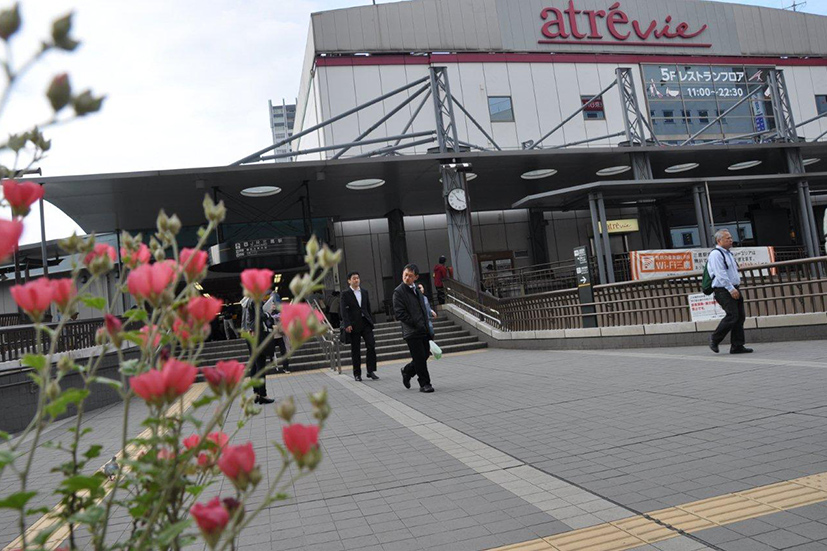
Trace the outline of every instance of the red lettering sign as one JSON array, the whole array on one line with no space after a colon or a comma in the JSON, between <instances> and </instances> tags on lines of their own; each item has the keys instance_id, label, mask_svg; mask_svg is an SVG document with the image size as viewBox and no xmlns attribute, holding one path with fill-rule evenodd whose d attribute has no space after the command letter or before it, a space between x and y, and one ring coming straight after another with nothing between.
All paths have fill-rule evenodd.
<instances>
[{"instance_id":1,"label":"red lettering sign","mask_svg":"<svg viewBox=\"0 0 827 551\"><path fill-rule=\"evenodd\" d=\"M542 44L576 44L595 45L600 44L621 46L625 45L667 47L672 46L710 48L711 44L684 41L701 35L709 26L705 24L693 32L688 22L682 22L672 27L672 15L667 15L662 22L654 20L647 23L632 19L620 8L620 2L614 2L607 11L601 10L577 10L573 0L569 0L567 9L562 10L552 7L544 8L539 15L544 22L541 28L542 35L546 37L537 41Z\"/></svg>"}]
</instances>

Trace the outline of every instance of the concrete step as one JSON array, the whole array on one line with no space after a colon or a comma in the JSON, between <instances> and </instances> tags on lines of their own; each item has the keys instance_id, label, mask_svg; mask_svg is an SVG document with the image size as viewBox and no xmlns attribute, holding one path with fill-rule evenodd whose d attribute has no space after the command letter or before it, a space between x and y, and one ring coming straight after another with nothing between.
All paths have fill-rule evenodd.
<instances>
[{"instance_id":1,"label":"concrete step","mask_svg":"<svg viewBox=\"0 0 827 551\"><path fill-rule=\"evenodd\" d=\"M290 361L290 372L326 368L331 367L323 360L297 360ZM476 341L466 343L441 346L443 353L447 354L482 349L487 347L487 343ZM383 353L377 355L377 361L380 362L398 360L410 360L410 354L406 346L404 350ZM344 368L350 366L350 360L349 355L342 354L342 364ZM365 369L363 357L363 373ZM434 361L431 357L430 364Z\"/></svg>"},{"instance_id":2,"label":"concrete step","mask_svg":"<svg viewBox=\"0 0 827 551\"><path fill-rule=\"evenodd\" d=\"M376 347L377 358L385 354L403 351L407 353L409 350L407 344L401 340L400 341ZM291 363L295 361L324 360L324 353L313 351L306 351L302 347L291 359ZM442 349L445 346L458 345L478 342L476 338L471 336L466 336L449 339L437 339L437 343ZM350 349L347 347L342 347L341 352L342 361L349 365L351 361L350 354ZM363 363L365 358L365 350L363 349L362 355Z\"/></svg>"}]
</instances>

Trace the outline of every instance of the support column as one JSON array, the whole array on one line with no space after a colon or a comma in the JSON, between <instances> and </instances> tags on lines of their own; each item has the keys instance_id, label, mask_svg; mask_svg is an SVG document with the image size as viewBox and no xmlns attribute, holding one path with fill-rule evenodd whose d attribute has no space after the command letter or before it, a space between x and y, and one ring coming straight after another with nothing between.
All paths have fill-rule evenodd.
<instances>
[{"instance_id":1,"label":"support column","mask_svg":"<svg viewBox=\"0 0 827 551\"><path fill-rule=\"evenodd\" d=\"M48 268L48 263L46 243L45 217L44 214L44 201L41 197L39 201L41 240L42 276L48 278L49 273ZM52 303L49 308L48 321L55 319L54 314L55 307Z\"/></svg>"},{"instance_id":2,"label":"support column","mask_svg":"<svg viewBox=\"0 0 827 551\"><path fill-rule=\"evenodd\" d=\"M601 234L603 242L603 250L605 258L608 283L615 283L615 278L613 260L610 241L608 231L608 220L606 215L604 199L603 198L602 193L597 193L597 200L598 212L601 222Z\"/></svg>"},{"instance_id":3,"label":"support column","mask_svg":"<svg viewBox=\"0 0 827 551\"><path fill-rule=\"evenodd\" d=\"M603 253L602 241L600 233L600 226L598 222L598 211L596 198L595 194L589 194L589 202L591 219L595 248L595 255L597 260L600 283L603 284L607 283L605 260Z\"/></svg>"},{"instance_id":4,"label":"support column","mask_svg":"<svg viewBox=\"0 0 827 551\"><path fill-rule=\"evenodd\" d=\"M458 281L479 291L479 276L474 252L471 225L471 210L465 173L457 170L456 164L462 162L459 158L460 149L449 81L446 67L430 67L430 86L434 109L436 128L436 136L440 154L440 173L443 184L443 198L447 221L449 248L454 269L454 276ZM452 192L464 199L464 205L458 210L451 207L447 199Z\"/></svg>"},{"instance_id":5,"label":"support column","mask_svg":"<svg viewBox=\"0 0 827 551\"><path fill-rule=\"evenodd\" d=\"M796 183L799 209L800 229L807 254L810 258L819 256L820 252L820 245L818 241L818 233L811 201L809 185L806 179L803 178ZM789 172L793 174L805 174L800 149L796 148L789 148L785 150Z\"/></svg>"},{"instance_id":6,"label":"support column","mask_svg":"<svg viewBox=\"0 0 827 551\"><path fill-rule=\"evenodd\" d=\"M404 223L404 215L402 211L398 209L394 209L386 214L388 222L391 256L392 274L395 281L401 277L404 267L408 262L408 253ZM425 270L430 269L426 265Z\"/></svg>"},{"instance_id":7,"label":"support column","mask_svg":"<svg viewBox=\"0 0 827 551\"><path fill-rule=\"evenodd\" d=\"M219 244L224 241L223 230L222 224L218 223L216 226L215 232L216 238L216 243ZM213 200L216 205L219 201L218 196L218 190L217 186L212 188L213 196Z\"/></svg>"},{"instance_id":8,"label":"support column","mask_svg":"<svg viewBox=\"0 0 827 551\"><path fill-rule=\"evenodd\" d=\"M702 186L695 186L693 189L693 199L697 225L698 225L700 246L703 248L710 248L709 241L709 233L704 214L704 208L701 201L703 190Z\"/></svg>"},{"instance_id":9,"label":"support column","mask_svg":"<svg viewBox=\"0 0 827 551\"><path fill-rule=\"evenodd\" d=\"M549 262L548 245L546 230L547 224L544 217L544 211L537 209L529 209L529 236L534 264L545 264Z\"/></svg>"}]
</instances>

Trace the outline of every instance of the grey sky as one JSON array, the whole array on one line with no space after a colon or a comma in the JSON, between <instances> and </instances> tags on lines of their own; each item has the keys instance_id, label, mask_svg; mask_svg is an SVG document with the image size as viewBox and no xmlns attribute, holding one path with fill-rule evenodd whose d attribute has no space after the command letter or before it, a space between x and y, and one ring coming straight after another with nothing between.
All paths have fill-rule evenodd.
<instances>
[{"instance_id":1,"label":"grey sky","mask_svg":"<svg viewBox=\"0 0 827 551\"><path fill-rule=\"evenodd\" d=\"M37 46L37 40L48 32L50 20L72 8L76 12L74 34L83 44L71 55L56 53L28 74L3 117L1 132L7 134L50 115L43 93L52 75L68 71L75 89L89 88L108 96L101 113L47 132L53 143L53 152L40 164L45 175L82 174L225 165L272 142L267 115L267 99L292 101L297 92L311 12L367 4L372 0L247 0L243 2L224 0L73 0L22 0L23 35L14 41L16 60L21 61ZM800 11L827 15L827 0L809 0ZM747 0L740 3L779 8L791 4L793 0ZM39 239L39 229L33 236L28 227L23 240ZM65 224L55 224L53 229L65 234ZM37 227L36 216L27 225ZM12 2L1 0L4 7Z\"/></svg>"}]
</instances>

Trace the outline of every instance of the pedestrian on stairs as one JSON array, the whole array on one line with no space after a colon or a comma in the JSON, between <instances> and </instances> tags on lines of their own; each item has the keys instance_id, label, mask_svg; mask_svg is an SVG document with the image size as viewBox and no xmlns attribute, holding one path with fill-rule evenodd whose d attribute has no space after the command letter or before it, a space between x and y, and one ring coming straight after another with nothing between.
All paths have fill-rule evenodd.
<instances>
[{"instance_id":1,"label":"pedestrian on stairs","mask_svg":"<svg viewBox=\"0 0 827 551\"><path fill-rule=\"evenodd\" d=\"M248 297L244 297L241 302L242 308L242 329L256 336L256 313L255 302ZM266 382L265 378L260 385L253 389L256 394L255 403L260 404L270 404L276 400L267 397ZM250 369L249 376L254 376L260 371L264 370L266 365L266 358L263 350L255 359ZM266 336L267 330L265 324L265 313L261 311L259 317L257 346L260 345ZM252 357L254 351L250 342L245 340Z\"/></svg>"},{"instance_id":2,"label":"pedestrian on stairs","mask_svg":"<svg viewBox=\"0 0 827 551\"><path fill-rule=\"evenodd\" d=\"M360 276L358 272L352 270L347 277L349 288L341 294L340 304L342 325L350 336L351 356L355 381L362 381L361 374L361 341L364 340L367 354L366 361L367 377L373 380L380 379L375 373L376 367L376 361L375 340L373 330L375 323L371 312L369 294L360 287Z\"/></svg>"}]
</instances>

